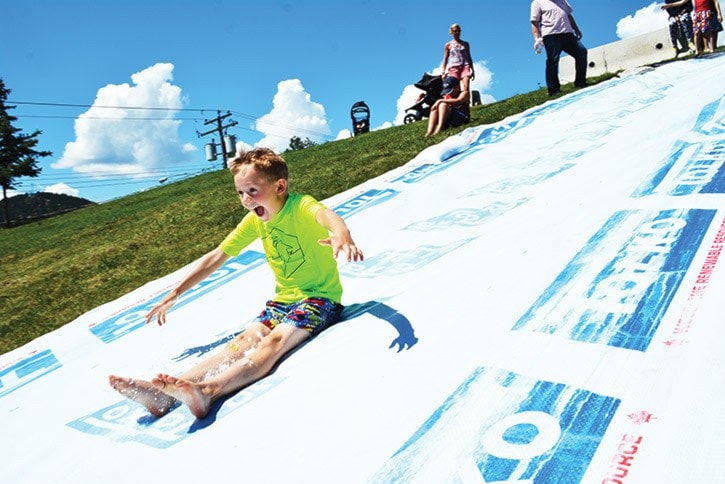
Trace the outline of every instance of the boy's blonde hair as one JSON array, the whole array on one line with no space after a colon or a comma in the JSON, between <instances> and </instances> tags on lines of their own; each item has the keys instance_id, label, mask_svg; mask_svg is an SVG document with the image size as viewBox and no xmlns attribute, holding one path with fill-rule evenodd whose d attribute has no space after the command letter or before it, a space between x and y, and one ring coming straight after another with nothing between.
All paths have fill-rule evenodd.
<instances>
[{"instance_id":1,"label":"boy's blonde hair","mask_svg":"<svg viewBox=\"0 0 725 484\"><path fill-rule=\"evenodd\" d=\"M244 167L253 167L270 182L274 182L279 179L288 179L288 168L285 160L270 149L266 148L256 148L251 150L238 153L228 161L229 168L234 176Z\"/></svg>"}]
</instances>

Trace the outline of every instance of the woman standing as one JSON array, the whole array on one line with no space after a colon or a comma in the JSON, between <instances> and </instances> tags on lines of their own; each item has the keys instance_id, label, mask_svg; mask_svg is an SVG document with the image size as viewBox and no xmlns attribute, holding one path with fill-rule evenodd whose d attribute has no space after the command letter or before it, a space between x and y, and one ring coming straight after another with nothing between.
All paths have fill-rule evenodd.
<instances>
[{"instance_id":1,"label":"woman standing","mask_svg":"<svg viewBox=\"0 0 725 484\"><path fill-rule=\"evenodd\" d=\"M442 65L442 73L443 77L449 76L454 77L461 81L462 91L469 91L470 80L475 79L473 63L471 55L470 46L468 42L461 40L461 28L459 24L453 24L450 28L450 33L454 39L445 44Z\"/></svg>"},{"instance_id":2,"label":"woman standing","mask_svg":"<svg viewBox=\"0 0 725 484\"><path fill-rule=\"evenodd\" d=\"M706 52L713 53L716 47L715 42L718 22L722 22L722 15L718 0L694 0L693 28L694 32L696 49L696 55L700 55L699 46L699 42L701 38Z\"/></svg>"}]
</instances>

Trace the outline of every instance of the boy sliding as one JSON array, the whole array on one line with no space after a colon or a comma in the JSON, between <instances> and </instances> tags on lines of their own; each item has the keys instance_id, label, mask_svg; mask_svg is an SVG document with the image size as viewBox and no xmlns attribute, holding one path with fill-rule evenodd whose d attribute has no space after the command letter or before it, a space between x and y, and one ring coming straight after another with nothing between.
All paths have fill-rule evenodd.
<instances>
[{"instance_id":1,"label":"boy sliding","mask_svg":"<svg viewBox=\"0 0 725 484\"><path fill-rule=\"evenodd\" d=\"M259 237L262 241L268 263L274 274L277 288L273 300L268 301L262 313L217 354L205 360L178 377L160 373L149 381L132 379L113 375L109 376L109 384L124 396L143 405L155 416L162 417L179 401L188 406L192 414L199 418L206 416L212 403L218 398L236 391L266 376L283 355L336 321L340 317L342 288L335 260L342 251L348 261L363 261L363 253L355 244L345 223L338 215L308 195L290 194L288 190L288 169L284 160L269 149L259 148L238 155L229 162L236 189L242 204L249 212L219 246L206 254L184 279L161 300L146 316L147 324L156 318L159 325L166 324L166 315L179 296L202 281Z\"/></svg>"}]
</instances>

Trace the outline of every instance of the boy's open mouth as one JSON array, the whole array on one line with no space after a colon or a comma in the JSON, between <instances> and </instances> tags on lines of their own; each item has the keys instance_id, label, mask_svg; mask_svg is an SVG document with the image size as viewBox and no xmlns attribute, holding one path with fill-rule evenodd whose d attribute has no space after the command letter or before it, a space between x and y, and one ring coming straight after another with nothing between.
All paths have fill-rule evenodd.
<instances>
[{"instance_id":1,"label":"boy's open mouth","mask_svg":"<svg viewBox=\"0 0 725 484\"><path fill-rule=\"evenodd\" d=\"M261 218L264 215L265 211L264 207L260 206L258 206L253 209L257 216Z\"/></svg>"}]
</instances>

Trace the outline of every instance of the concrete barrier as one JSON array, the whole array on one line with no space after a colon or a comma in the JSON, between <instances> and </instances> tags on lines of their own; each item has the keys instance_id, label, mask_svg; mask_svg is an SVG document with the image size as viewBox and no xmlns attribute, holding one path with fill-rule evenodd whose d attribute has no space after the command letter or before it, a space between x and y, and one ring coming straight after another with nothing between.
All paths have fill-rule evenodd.
<instances>
[{"instance_id":1,"label":"concrete barrier","mask_svg":"<svg viewBox=\"0 0 725 484\"><path fill-rule=\"evenodd\" d=\"M587 78L626 69L639 67L667 60L674 58L674 52L670 41L668 27L594 48L588 48L588 61ZM575 73L574 60L569 56L563 56L560 62L560 82L573 82ZM725 36L721 35L718 40L718 45L723 45L725 41ZM586 36L583 41L586 46Z\"/></svg>"}]
</instances>

